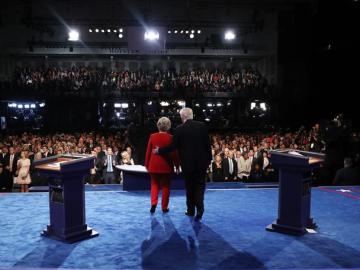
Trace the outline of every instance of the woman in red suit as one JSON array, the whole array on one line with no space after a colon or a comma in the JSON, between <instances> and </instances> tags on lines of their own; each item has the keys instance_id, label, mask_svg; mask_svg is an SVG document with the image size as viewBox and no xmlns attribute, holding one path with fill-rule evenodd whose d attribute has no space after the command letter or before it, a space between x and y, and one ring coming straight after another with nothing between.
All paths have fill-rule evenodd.
<instances>
[{"instance_id":1,"label":"woman in red suit","mask_svg":"<svg viewBox=\"0 0 360 270\"><path fill-rule=\"evenodd\" d=\"M154 154L152 150L157 147L162 147L170 145L172 142L172 136L166 132L171 128L171 123L168 117L162 117L158 120L157 125L159 132L151 134L148 143L145 160L145 165L151 177L151 207L150 212L154 214L158 201L159 186L161 185L162 189L162 210L165 214L169 211L168 207L170 191L170 184L173 172L174 172L174 164L178 172L179 168L179 160L177 152L175 151L166 156Z\"/></svg>"}]
</instances>

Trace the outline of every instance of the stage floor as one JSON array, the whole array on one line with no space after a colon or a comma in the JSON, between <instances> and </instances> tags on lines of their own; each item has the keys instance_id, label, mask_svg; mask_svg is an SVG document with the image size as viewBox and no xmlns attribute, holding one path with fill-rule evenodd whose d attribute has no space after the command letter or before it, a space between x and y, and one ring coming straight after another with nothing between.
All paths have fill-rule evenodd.
<instances>
[{"instance_id":1,"label":"stage floor","mask_svg":"<svg viewBox=\"0 0 360 270\"><path fill-rule=\"evenodd\" d=\"M170 203L170 212L164 215L158 210L154 216L149 215L149 192L95 191L86 193L87 224L100 233L99 237L74 244L65 244L41 237L40 233L48 223L48 193L8 194L0 194L0 269L16 268L21 269L45 269L60 268L85 269L258 269L281 268L285 269L324 268L360 268L360 187L322 187L313 189L312 215L319 226L318 233L297 237L265 231L265 227L276 218L278 189L239 189L235 188L225 189L218 188L208 189L206 193L206 211L202 223L195 223L184 215L185 205L184 191L173 191Z\"/></svg>"}]
</instances>

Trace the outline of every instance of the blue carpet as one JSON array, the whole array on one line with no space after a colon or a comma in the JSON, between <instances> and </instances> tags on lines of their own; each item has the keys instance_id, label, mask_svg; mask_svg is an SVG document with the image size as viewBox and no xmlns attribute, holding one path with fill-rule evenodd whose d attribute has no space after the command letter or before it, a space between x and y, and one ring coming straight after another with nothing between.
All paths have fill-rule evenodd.
<instances>
[{"instance_id":1,"label":"blue carpet","mask_svg":"<svg viewBox=\"0 0 360 270\"><path fill-rule=\"evenodd\" d=\"M265 231L265 227L276 218L278 189L251 189L207 190L206 195L206 211L202 223L195 223L183 214L185 207L184 191L173 191L170 203L170 212L165 215L158 211L152 218L149 214L149 192L94 191L86 193L87 223L100 233L99 237L70 245L40 237L40 233L48 223L48 193L8 194L0 194L0 269L13 268L23 269L30 268L123 269L259 269L280 268L284 269L317 268L360 268L360 187L342 188L351 192L337 191L341 188L313 188L312 214L319 227L317 234L308 234L302 237L289 236Z\"/></svg>"}]
</instances>

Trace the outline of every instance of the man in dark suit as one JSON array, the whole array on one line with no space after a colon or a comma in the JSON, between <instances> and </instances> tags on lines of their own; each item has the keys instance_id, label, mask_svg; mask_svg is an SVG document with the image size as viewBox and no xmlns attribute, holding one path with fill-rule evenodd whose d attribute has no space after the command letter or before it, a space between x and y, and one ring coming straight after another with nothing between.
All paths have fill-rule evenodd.
<instances>
[{"instance_id":1,"label":"man in dark suit","mask_svg":"<svg viewBox=\"0 0 360 270\"><path fill-rule=\"evenodd\" d=\"M223 173L225 182L226 181L236 181L237 179L237 163L235 159L233 157L233 152L229 150L227 156L225 156L222 163L223 167Z\"/></svg>"},{"instance_id":2,"label":"man in dark suit","mask_svg":"<svg viewBox=\"0 0 360 270\"><path fill-rule=\"evenodd\" d=\"M17 162L19 158L19 156L15 151L14 147L10 147L9 149L9 153L4 157L5 168L4 173L5 171L5 180L4 185L5 183L5 188L6 192L11 192L13 188L13 180L17 170Z\"/></svg>"},{"instance_id":3,"label":"man in dark suit","mask_svg":"<svg viewBox=\"0 0 360 270\"><path fill-rule=\"evenodd\" d=\"M195 207L197 211L195 219L197 221L201 220L204 212L204 197L206 178L206 171L212 159L211 150L211 145L207 127L203 123L193 120L193 111L189 108L183 108L180 112L180 116L183 124L179 125L174 132L173 142L169 147L155 148L154 152L164 155L176 150L178 151L182 170L185 181L187 210L185 214L189 216L195 216Z\"/></svg>"},{"instance_id":4,"label":"man in dark suit","mask_svg":"<svg viewBox=\"0 0 360 270\"><path fill-rule=\"evenodd\" d=\"M359 168L353 167L353 163L351 159L352 158L345 158L344 161L344 168L338 170L336 173L333 183L335 185L360 185L360 172Z\"/></svg>"}]
</instances>

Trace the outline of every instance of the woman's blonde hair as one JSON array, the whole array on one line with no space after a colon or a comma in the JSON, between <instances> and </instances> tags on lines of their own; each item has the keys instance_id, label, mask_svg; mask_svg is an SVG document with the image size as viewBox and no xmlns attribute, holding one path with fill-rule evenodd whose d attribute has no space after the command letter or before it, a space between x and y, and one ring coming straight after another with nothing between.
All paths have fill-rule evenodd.
<instances>
[{"instance_id":1,"label":"woman's blonde hair","mask_svg":"<svg viewBox=\"0 0 360 270\"><path fill-rule=\"evenodd\" d=\"M161 117L158 121L157 124L157 128L158 126L159 131L168 131L171 127L171 122L169 118L165 117Z\"/></svg>"}]
</instances>

